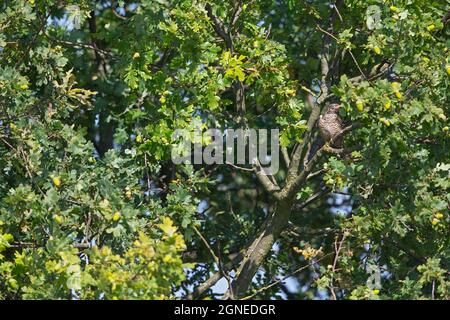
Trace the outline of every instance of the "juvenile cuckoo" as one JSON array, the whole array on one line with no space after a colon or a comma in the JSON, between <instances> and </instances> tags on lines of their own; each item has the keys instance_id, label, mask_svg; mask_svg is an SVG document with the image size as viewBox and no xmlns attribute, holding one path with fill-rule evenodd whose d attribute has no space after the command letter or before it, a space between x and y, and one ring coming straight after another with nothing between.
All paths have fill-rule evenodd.
<instances>
[{"instance_id":1,"label":"juvenile cuckoo","mask_svg":"<svg viewBox=\"0 0 450 320\"><path fill-rule=\"evenodd\" d=\"M321 136L325 143L329 144L332 139L339 133L343 130L344 126L343 121L339 114L339 108L342 107L338 104L330 104L325 114L320 116L318 124ZM334 148L342 148L343 144L343 135L340 136L333 140L333 142L330 146Z\"/></svg>"}]
</instances>

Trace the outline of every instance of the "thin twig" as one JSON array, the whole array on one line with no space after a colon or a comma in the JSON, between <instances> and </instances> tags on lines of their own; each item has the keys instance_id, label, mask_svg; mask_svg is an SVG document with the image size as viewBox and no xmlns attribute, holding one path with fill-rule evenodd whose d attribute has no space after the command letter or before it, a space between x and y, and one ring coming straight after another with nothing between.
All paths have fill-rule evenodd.
<instances>
[{"instance_id":1,"label":"thin twig","mask_svg":"<svg viewBox=\"0 0 450 320\"><path fill-rule=\"evenodd\" d=\"M115 16L122 20L128 20L127 18L121 15L117 12L116 13L115 7L116 1L112 0L114 1L111 1L111 10Z\"/></svg>"},{"instance_id":2,"label":"thin twig","mask_svg":"<svg viewBox=\"0 0 450 320\"><path fill-rule=\"evenodd\" d=\"M234 168L239 170L251 172L255 172L255 168L247 168L238 166L233 164L229 162L226 162L226 164Z\"/></svg>"},{"instance_id":3,"label":"thin twig","mask_svg":"<svg viewBox=\"0 0 450 320\"><path fill-rule=\"evenodd\" d=\"M327 170L325 169L321 169L317 171L312 173L307 176L307 180L311 179L325 172Z\"/></svg>"},{"instance_id":4,"label":"thin twig","mask_svg":"<svg viewBox=\"0 0 450 320\"><path fill-rule=\"evenodd\" d=\"M215 285L222 277L222 273L219 271L209 277L205 282L201 283L198 287L194 289L194 291L186 295L186 300L191 300L195 299L199 297L207 290L211 287ZM242 260L243 256L242 252L234 253L227 257L231 260L223 266L225 270L230 270L236 267Z\"/></svg>"},{"instance_id":5,"label":"thin twig","mask_svg":"<svg viewBox=\"0 0 450 320\"><path fill-rule=\"evenodd\" d=\"M98 52L107 56L114 57L114 56L111 52L95 47L94 45L76 42L65 40L60 40L52 37L45 33L43 34L52 41L53 41L60 44L67 45L75 47L81 47L79 48L89 49Z\"/></svg>"},{"instance_id":6,"label":"thin twig","mask_svg":"<svg viewBox=\"0 0 450 320\"><path fill-rule=\"evenodd\" d=\"M218 253L219 269L222 274L226 279L228 284L228 290L230 293L230 299L233 300L234 300L234 295L231 281L230 277L228 273L225 269L222 263L220 244L220 241L218 244Z\"/></svg>"},{"instance_id":7,"label":"thin twig","mask_svg":"<svg viewBox=\"0 0 450 320\"><path fill-rule=\"evenodd\" d=\"M261 288L254 293L248 296L242 298L239 300L247 300L251 299L257 295L258 294L271 288L284 281L290 277L310 267L324 259L334 253L328 253L320 258L306 265L301 267L284 277L262 288Z\"/></svg>"},{"instance_id":8,"label":"thin twig","mask_svg":"<svg viewBox=\"0 0 450 320\"><path fill-rule=\"evenodd\" d=\"M150 194L151 188L151 182L149 172L147 160L147 153L144 153L144 163L146 172L145 175L146 173L147 186L147 190Z\"/></svg>"},{"instance_id":9,"label":"thin twig","mask_svg":"<svg viewBox=\"0 0 450 320\"><path fill-rule=\"evenodd\" d=\"M330 281L330 289L333 300L337 300L336 293L335 295L334 288L334 283L333 285L334 279L334 273L335 273L338 260L340 252L342 248L342 246L347 235L347 233L344 229L340 243L337 246L337 237L334 245L335 251L335 255L332 267L332 277Z\"/></svg>"},{"instance_id":10,"label":"thin twig","mask_svg":"<svg viewBox=\"0 0 450 320\"><path fill-rule=\"evenodd\" d=\"M358 69L361 75L364 79L369 80L362 70L354 55L353 54L352 50L349 48L347 48L349 53L351 57ZM329 32L325 30L318 25L316 25L316 28L320 31L324 33L334 39L337 43L338 45L340 42L340 40Z\"/></svg>"},{"instance_id":11,"label":"thin twig","mask_svg":"<svg viewBox=\"0 0 450 320\"><path fill-rule=\"evenodd\" d=\"M306 207L310 204L314 202L316 200L330 193L331 191L331 189L327 187L324 187L312 195L307 199L303 202L299 204L295 207L295 209L300 210L304 209Z\"/></svg>"},{"instance_id":12,"label":"thin twig","mask_svg":"<svg viewBox=\"0 0 450 320\"><path fill-rule=\"evenodd\" d=\"M197 227L194 226L193 228L196 233L201 239L202 241L205 245L216 263L219 265L219 259L214 252L214 251L207 241L197 228Z\"/></svg>"}]
</instances>

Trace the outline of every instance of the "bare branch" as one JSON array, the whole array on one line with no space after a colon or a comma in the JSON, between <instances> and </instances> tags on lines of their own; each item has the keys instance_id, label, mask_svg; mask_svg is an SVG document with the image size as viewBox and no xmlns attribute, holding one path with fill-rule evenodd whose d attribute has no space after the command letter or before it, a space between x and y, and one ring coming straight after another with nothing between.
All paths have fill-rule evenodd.
<instances>
[{"instance_id":1,"label":"bare branch","mask_svg":"<svg viewBox=\"0 0 450 320\"><path fill-rule=\"evenodd\" d=\"M281 150L283 157L284 160L287 167L289 168L290 162L290 160L287 148L286 147L282 147Z\"/></svg>"},{"instance_id":2,"label":"bare branch","mask_svg":"<svg viewBox=\"0 0 450 320\"><path fill-rule=\"evenodd\" d=\"M243 9L242 6L242 1L240 0L238 1L234 1L234 11L232 17L230 25L232 29L233 28L239 18L240 14L241 14Z\"/></svg>"},{"instance_id":3,"label":"bare branch","mask_svg":"<svg viewBox=\"0 0 450 320\"><path fill-rule=\"evenodd\" d=\"M246 171L250 172L254 172L257 170L254 168L247 168L238 166L233 164L229 162L226 162L226 164L238 170Z\"/></svg>"},{"instance_id":4,"label":"bare branch","mask_svg":"<svg viewBox=\"0 0 450 320\"><path fill-rule=\"evenodd\" d=\"M208 242L196 227L194 226L193 228L196 233L200 238L204 244L207 248L209 252L213 258L215 262L215 263L219 264L219 259L214 252L214 251L211 246L210 246Z\"/></svg>"},{"instance_id":5,"label":"bare branch","mask_svg":"<svg viewBox=\"0 0 450 320\"><path fill-rule=\"evenodd\" d=\"M341 240L338 246L337 241L337 237L334 244L335 252L335 254L333 262L331 275L332 277L330 281L330 289L333 300L337 300L337 298L334 290L334 286L333 284L334 280L333 276L336 270L336 268L339 256L341 250L345 239L347 235L347 233L344 229Z\"/></svg>"},{"instance_id":6,"label":"bare branch","mask_svg":"<svg viewBox=\"0 0 450 320\"><path fill-rule=\"evenodd\" d=\"M111 10L116 17L122 20L128 20L127 18L121 15L117 12L115 6L116 6L116 2L117 1L113 0L111 2ZM126 11L125 12L126 14Z\"/></svg>"},{"instance_id":7,"label":"bare branch","mask_svg":"<svg viewBox=\"0 0 450 320\"><path fill-rule=\"evenodd\" d=\"M321 169L317 171L308 175L307 178L307 180L311 179L325 172L327 170L323 169Z\"/></svg>"},{"instance_id":8,"label":"bare branch","mask_svg":"<svg viewBox=\"0 0 450 320\"><path fill-rule=\"evenodd\" d=\"M323 188L312 195L307 199L303 202L295 206L296 211L297 210L301 210L308 206L312 203L316 201L318 199L323 197L331 192L331 189L327 187L323 187Z\"/></svg>"}]
</instances>

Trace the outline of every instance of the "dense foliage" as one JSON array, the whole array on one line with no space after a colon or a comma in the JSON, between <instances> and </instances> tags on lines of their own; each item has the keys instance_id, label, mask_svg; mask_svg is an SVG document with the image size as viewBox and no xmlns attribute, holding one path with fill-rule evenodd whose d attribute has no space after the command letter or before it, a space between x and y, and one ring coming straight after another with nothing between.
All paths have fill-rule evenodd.
<instances>
[{"instance_id":1,"label":"dense foliage","mask_svg":"<svg viewBox=\"0 0 450 320\"><path fill-rule=\"evenodd\" d=\"M221 278L228 290L225 298L352 299L450 299L450 133L449 129L450 39L450 3L446 0L269 0L240 1L166 0L119 1L93 0L0 0L0 299L123 299L218 298L211 288ZM174 165L171 160L172 135L176 129L196 129L201 122L201 128L279 128L283 159L280 170L274 177L257 174L257 168L226 165ZM340 102L347 127L343 153L320 145L316 121L329 102ZM370 283L379 271L381 283Z\"/></svg>"}]
</instances>

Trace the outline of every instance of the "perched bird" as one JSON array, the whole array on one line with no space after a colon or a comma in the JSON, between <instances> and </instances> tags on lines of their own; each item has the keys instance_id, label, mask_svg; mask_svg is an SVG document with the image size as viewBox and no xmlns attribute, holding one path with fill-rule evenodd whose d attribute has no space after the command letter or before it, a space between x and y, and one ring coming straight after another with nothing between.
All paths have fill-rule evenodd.
<instances>
[{"instance_id":1,"label":"perched bird","mask_svg":"<svg viewBox=\"0 0 450 320\"><path fill-rule=\"evenodd\" d=\"M341 106L338 104L330 104L327 109L324 115L320 116L318 124L320 132L322 138L326 144L330 144L330 141L344 129L343 121L339 114L339 110ZM334 142L330 146L334 148L342 148L343 144L343 136L341 135L332 141Z\"/></svg>"}]
</instances>

